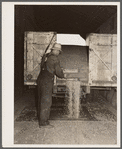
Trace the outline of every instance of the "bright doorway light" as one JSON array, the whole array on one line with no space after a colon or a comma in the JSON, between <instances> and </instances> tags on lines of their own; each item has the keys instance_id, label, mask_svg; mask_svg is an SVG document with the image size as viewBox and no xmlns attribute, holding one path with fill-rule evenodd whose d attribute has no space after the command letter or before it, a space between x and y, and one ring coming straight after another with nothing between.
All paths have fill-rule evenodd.
<instances>
[{"instance_id":1,"label":"bright doorway light","mask_svg":"<svg viewBox=\"0 0 122 149\"><path fill-rule=\"evenodd\" d=\"M86 42L80 35L76 34L57 34L57 43L60 43L62 45L73 45L86 46Z\"/></svg>"}]
</instances>

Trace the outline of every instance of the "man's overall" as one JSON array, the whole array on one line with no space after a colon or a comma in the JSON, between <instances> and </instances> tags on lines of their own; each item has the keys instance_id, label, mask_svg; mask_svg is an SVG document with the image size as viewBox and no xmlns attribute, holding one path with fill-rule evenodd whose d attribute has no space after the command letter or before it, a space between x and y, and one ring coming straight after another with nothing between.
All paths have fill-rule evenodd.
<instances>
[{"instance_id":1,"label":"man's overall","mask_svg":"<svg viewBox=\"0 0 122 149\"><path fill-rule=\"evenodd\" d=\"M39 122L39 126L47 125L48 124L48 120L50 115L50 110L52 103L52 94L54 79L54 75L56 75L61 78L65 77L64 76L62 69L60 67L60 63L57 56L53 55L49 55L47 58L47 60L44 64L43 68L39 75L37 80L38 92L38 114Z\"/></svg>"}]
</instances>

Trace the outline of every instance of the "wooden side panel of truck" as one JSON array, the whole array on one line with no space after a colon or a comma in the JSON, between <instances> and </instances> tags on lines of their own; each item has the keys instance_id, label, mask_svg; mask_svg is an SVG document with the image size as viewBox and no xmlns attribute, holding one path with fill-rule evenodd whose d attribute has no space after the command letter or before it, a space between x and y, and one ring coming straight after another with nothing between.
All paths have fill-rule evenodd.
<instances>
[{"instance_id":1,"label":"wooden side panel of truck","mask_svg":"<svg viewBox=\"0 0 122 149\"><path fill-rule=\"evenodd\" d=\"M65 69L64 72L67 73L67 78L70 79L79 79L81 83L81 86L89 86L110 87L116 87L117 85L117 35L107 34L89 34L86 40L87 46L62 45L62 54L60 57L61 67ZM43 55L44 54L47 47L50 44L49 49L50 52L50 50L55 42L56 42L56 34L54 37L55 32L25 32L24 47L24 84L27 85L36 85L36 80L38 76L40 70L40 66L39 64ZM65 79L55 78L54 84L57 88L57 86L61 86L66 85L66 81ZM54 35L53 42L49 43Z\"/></svg>"},{"instance_id":2,"label":"wooden side panel of truck","mask_svg":"<svg viewBox=\"0 0 122 149\"><path fill-rule=\"evenodd\" d=\"M24 41L24 84L27 85L36 85L36 81L40 71L40 65L39 65L41 62L42 56L44 55L45 51L49 44L50 44L49 49L48 47L49 52L56 40L56 34L53 32L25 32ZM52 39L53 37L53 41ZM51 41L51 45L50 43Z\"/></svg>"},{"instance_id":3,"label":"wooden side panel of truck","mask_svg":"<svg viewBox=\"0 0 122 149\"><path fill-rule=\"evenodd\" d=\"M112 87L116 87L117 85L117 35L115 34L91 34L87 37L86 42L89 47L89 85L91 86Z\"/></svg>"}]
</instances>

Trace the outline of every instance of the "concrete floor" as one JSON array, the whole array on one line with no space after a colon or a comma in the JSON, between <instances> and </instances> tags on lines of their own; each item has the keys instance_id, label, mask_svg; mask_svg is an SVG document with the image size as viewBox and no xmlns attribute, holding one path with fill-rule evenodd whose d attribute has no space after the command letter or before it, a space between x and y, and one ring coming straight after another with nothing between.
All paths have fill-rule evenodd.
<instances>
[{"instance_id":1,"label":"concrete floor","mask_svg":"<svg viewBox=\"0 0 122 149\"><path fill-rule=\"evenodd\" d=\"M106 119L100 117L100 115L96 115L99 116L100 121L93 121L73 120L50 120L50 125L51 123L52 127L45 127L39 128L38 125L38 121L20 121L22 122L15 121L14 126L14 144L61 144L61 145L65 144L74 145L72 144L79 145L77 144L86 145L116 145L117 143L117 123L111 119L106 120ZM15 102L15 115L14 119L16 120L16 119L24 108L26 106L31 106L35 104L34 95L34 93L30 91L27 91L20 99Z\"/></svg>"}]
</instances>

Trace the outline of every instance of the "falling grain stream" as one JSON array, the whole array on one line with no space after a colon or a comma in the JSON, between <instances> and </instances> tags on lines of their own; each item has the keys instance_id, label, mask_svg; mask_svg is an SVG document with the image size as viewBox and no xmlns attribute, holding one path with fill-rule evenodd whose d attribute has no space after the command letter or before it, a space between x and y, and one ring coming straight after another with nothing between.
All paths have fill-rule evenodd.
<instances>
[{"instance_id":1,"label":"falling grain stream","mask_svg":"<svg viewBox=\"0 0 122 149\"><path fill-rule=\"evenodd\" d=\"M67 80L66 83L66 88L67 86L66 93L67 107L68 114L68 118L77 118L75 119L79 118L80 112L80 81L72 80Z\"/></svg>"}]
</instances>

